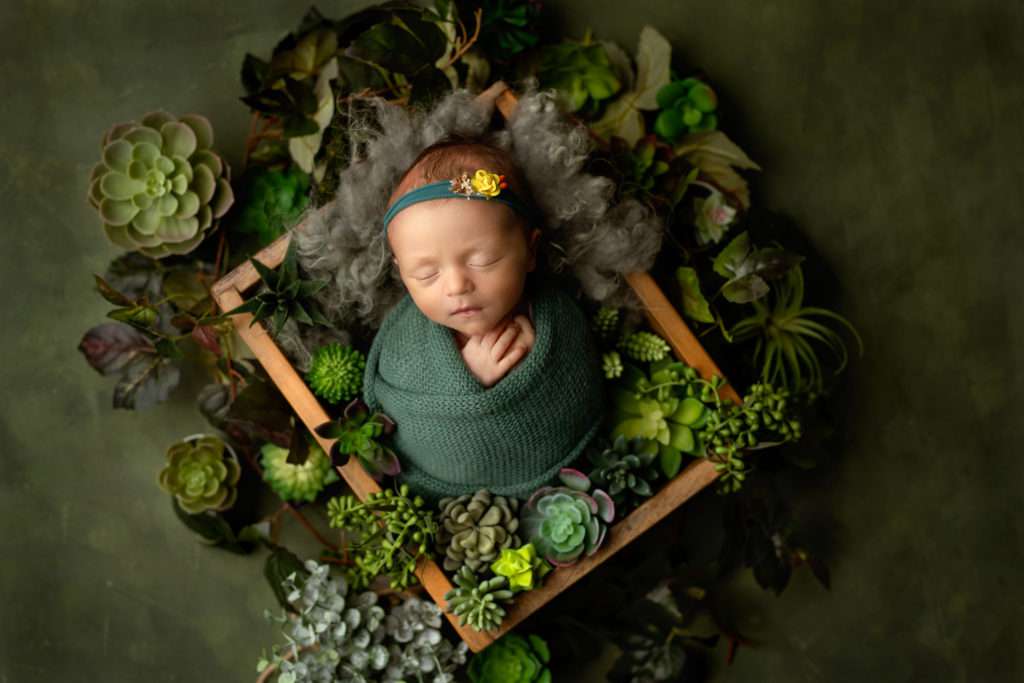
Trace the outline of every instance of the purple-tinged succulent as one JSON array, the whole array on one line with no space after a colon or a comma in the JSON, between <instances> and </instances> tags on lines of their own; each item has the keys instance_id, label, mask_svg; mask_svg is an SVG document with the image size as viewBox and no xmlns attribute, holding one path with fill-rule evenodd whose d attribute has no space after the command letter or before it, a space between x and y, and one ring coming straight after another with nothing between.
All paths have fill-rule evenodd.
<instances>
[{"instance_id":1,"label":"purple-tinged succulent","mask_svg":"<svg viewBox=\"0 0 1024 683\"><path fill-rule=\"evenodd\" d=\"M554 566L567 566L597 551L606 536L608 525L614 520L615 506L610 496L600 489L588 493L591 487L590 479L580 471L564 467L559 474L564 486L549 486L538 489L530 498L524 507L521 517L524 538L535 546L538 553Z\"/></svg>"}]
</instances>

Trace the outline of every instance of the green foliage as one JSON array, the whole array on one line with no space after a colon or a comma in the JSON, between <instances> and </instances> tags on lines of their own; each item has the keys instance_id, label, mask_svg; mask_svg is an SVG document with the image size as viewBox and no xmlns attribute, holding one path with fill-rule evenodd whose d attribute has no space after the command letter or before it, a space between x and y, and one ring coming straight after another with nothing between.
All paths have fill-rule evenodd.
<instances>
[{"instance_id":1,"label":"green foliage","mask_svg":"<svg viewBox=\"0 0 1024 683\"><path fill-rule=\"evenodd\" d=\"M519 527L517 499L492 495L488 490L480 490L473 494L450 498L444 498L439 501L439 530L437 538L437 551L444 555L443 567L449 571L456 571L465 565L475 572L483 572L502 550L519 547L522 543L517 533Z\"/></svg>"},{"instance_id":2,"label":"green foliage","mask_svg":"<svg viewBox=\"0 0 1024 683\"><path fill-rule=\"evenodd\" d=\"M592 319L593 326L602 340L607 341L614 338L620 321L619 310L616 308L601 306L595 313Z\"/></svg>"},{"instance_id":3,"label":"green foliage","mask_svg":"<svg viewBox=\"0 0 1024 683\"><path fill-rule=\"evenodd\" d=\"M235 315L241 313L253 313L249 326L261 321L269 320L273 323L270 332L274 337L279 334L287 320L292 319L301 324L330 326L330 322L322 314L312 297L328 284L325 280L304 280L299 277L296 255L296 239L289 242L285 258L278 270L272 270L254 258L249 261L256 269L265 287L258 294L224 315Z\"/></svg>"},{"instance_id":4,"label":"green foliage","mask_svg":"<svg viewBox=\"0 0 1024 683\"><path fill-rule=\"evenodd\" d=\"M820 393L824 390L824 376L815 346L822 345L832 351L838 362L833 374L838 375L846 366L849 357L846 345L839 333L814 318L831 320L841 324L855 337L859 352L863 355L863 342L855 327L843 317L827 309L803 306L804 286L802 269L798 266L788 271L785 278L776 283L773 300L770 305L762 301L753 301L755 313L732 326L730 336L737 342L755 338L753 361L761 364L761 379L784 387L795 393L810 391Z\"/></svg>"},{"instance_id":5,"label":"green foliage","mask_svg":"<svg viewBox=\"0 0 1024 683\"><path fill-rule=\"evenodd\" d=\"M647 133L643 112L657 109L656 95L660 88L669 82L671 55L672 48L664 36L651 26L644 26L640 32L636 54L636 74L634 79L628 57L623 55L617 60L628 73L623 76L632 81L631 87L609 103L600 119L591 126L592 132L606 140L616 136L624 139L628 146L633 146Z\"/></svg>"},{"instance_id":6,"label":"green foliage","mask_svg":"<svg viewBox=\"0 0 1024 683\"><path fill-rule=\"evenodd\" d=\"M537 74L541 88L555 88L565 100L568 111L584 114L595 112L602 102L609 99L620 90L621 85L613 70L604 46L591 42L589 36L578 42L568 40L543 48Z\"/></svg>"},{"instance_id":7,"label":"green foliage","mask_svg":"<svg viewBox=\"0 0 1024 683\"><path fill-rule=\"evenodd\" d=\"M713 265L715 272L728 280L722 287L721 291L727 300L736 303L752 303L766 295L770 289L767 281L779 279L795 268L803 261L803 257L787 251L779 247L765 248L754 248L749 239L748 233L744 231L731 241L716 257Z\"/></svg>"},{"instance_id":8,"label":"green foliage","mask_svg":"<svg viewBox=\"0 0 1024 683\"><path fill-rule=\"evenodd\" d=\"M287 643L274 646L269 656L264 653L256 667L261 673L272 665L278 668L278 683L305 681L360 681L364 683L404 680L452 681L454 671L466 661L467 645L454 645L441 634L441 610L431 602L410 596L394 607L380 601L373 591L353 592L345 579L331 577L329 567L310 560L284 577L274 590L285 595L289 613L276 617L267 609L264 617L280 625Z\"/></svg>"},{"instance_id":9,"label":"green foliage","mask_svg":"<svg viewBox=\"0 0 1024 683\"><path fill-rule=\"evenodd\" d=\"M293 439L293 448L283 448L271 443L264 444L260 451L263 471L263 479L282 500L292 502L313 502L325 486L338 480L338 476L331 463L330 459L318 445L310 443L304 438ZM297 449L300 453L292 454Z\"/></svg>"},{"instance_id":10,"label":"green foliage","mask_svg":"<svg viewBox=\"0 0 1024 683\"><path fill-rule=\"evenodd\" d=\"M193 114L176 117L166 112L158 111L145 115L140 121L117 124L105 133L102 139L102 160L92 169L88 199L99 212L106 235L117 246L157 258L192 252L215 227L234 201L228 165L213 150L213 130L207 118Z\"/></svg>"},{"instance_id":11,"label":"green foliage","mask_svg":"<svg viewBox=\"0 0 1024 683\"><path fill-rule=\"evenodd\" d=\"M689 318L698 322L713 323L715 319L710 309L709 303L701 292L699 278L695 268L681 266L676 269L675 276L680 288L683 313Z\"/></svg>"},{"instance_id":12,"label":"green foliage","mask_svg":"<svg viewBox=\"0 0 1024 683\"><path fill-rule=\"evenodd\" d=\"M537 635L522 636L510 632L472 658L467 669L467 673L472 683L551 683L552 677L547 665L550 660L550 653L547 643Z\"/></svg>"},{"instance_id":13,"label":"green foliage","mask_svg":"<svg viewBox=\"0 0 1024 683\"><path fill-rule=\"evenodd\" d=\"M599 489L588 495L591 483L583 473L564 467L560 476L567 485L555 487L548 486L538 489L529 499L523 509L521 519L524 538L534 545L541 556L556 567L571 565L583 557L593 554L600 546L615 515L615 506L608 494Z\"/></svg>"},{"instance_id":14,"label":"green foliage","mask_svg":"<svg viewBox=\"0 0 1024 683\"><path fill-rule=\"evenodd\" d=\"M662 360L670 353L671 348L665 340L659 336L650 332L642 331L637 331L628 334L620 341L618 346L627 356L642 362L650 362Z\"/></svg>"},{"instance_id":15,"label":"green foliage","mask_svg":"<svg viewBox=\"0 0 1024 683\"><path fill-rule=\"evenodd\" d=\"M507 588L508 580L501 575L481 581L469 566L463 566L454 577L455 587L444 596L447 603L446 611L459 617L460 626L468 625L478 631L490 631L499 628L506 614L505 609L498 603L511 601L514 593Z\"/></svg>"},{"instance_id":16,"label":"green foliage","mask_svg":"<svg viewBox=\"0 0 1024 683\"><path fill-rule=\"evenodd\" d=\"M632 146L624 139L618 136L612 136L607 149L597 151L590 159L589 164L593 172L609 176L615 183L617 199L633 198L659 209L673 210L696 177L697 171L686 159L675 155L671 147L657 141L656 136L651 134L639 138Z\"/></svg>"},{"instance_id":17,"label":"green foliage","mask_svg":"<svg viewBox=\"0 0 1024 683\"><path fill-rule=\"evenodd\" d=\"M606 491L612 498L621 516L638 505L643 500L653 495L654 489L653 485L659 478L658 461L659 451L657 442L640 438L628 439L621 435L614 440L611 447L593 450L589 457L592 467L589 476L595 485Z\"/></svg>"},{"instance_id":18,"label":"green foliage","mask_svg":"<svg viewBox=\"0 0 1024 683\"><path fill-rule=\"evenodd\" d=\"M677 143L685 133L701 132L714 130L717 126L717 117L715 113L717 106L717 96L710 86L695 78L687 78L678 81L674 81L661 88L657 94L657 103L661 110L655 122L654 129L659 136L673 144Z\"/></svg>"},{"instance_id":19,"label":"green foliage","mask_svg":"<svg viewBox=\"0 0 1024 683\"><path fill-rule=\"evenodd\" d=\"M289 229L307 206L310 184L309 175L295 166L290 166L282 170L256 166L246 171L243 177L237 210L237 220L233 227L239 232L256 235L259 247L268 245Z\"/></svg>"},{"instance_id":20,"label":"green foliage","mask_svg":"<svg viewBox=\"0 0 1024 683\"><path fill-rule=\"evenodd\" d=\"M306 379L314 393L332 404L336 404L342 401L348 402L357 396L361 390L366 359L362 353L354 348L336 343L330 343L319 348L314 352Z\"/></svg>"},{"instance_id":21,"label":"green foliage","mask_svg":"<svg viewBox=\"0 0 1024 683\"><path fill-rule=\"evenodd\" d=\"M381 443L380 439L390 434L394 428L394 424L387 416L380 412L370 413L366 405L357 398L347 406L342 416L336 420L324 423L315 428L316 434L326 439L335 439L330 452L332 460L337 466L344 466L347 461L341 457L347 455L356 457L362 466L375 480L380 481L384 475L395 476L400 472L400 464L397 455L389 448Z\"/></svg>"},{"instance_id":22,"label":"green foliage","mask_svg":"<svg viewBox=\"0 0 1024 683\"><path fill-rule=\"evenodd\" d=\"M210 510L226 510L233 505L237 497L237 484L242 473L237 459L222 440L214 436L207 435L187 438L170 446L166 452L167 465L161 470L158 480L160 487L166 492L173 495L183 510L189 514L197 514Z\"/></svg>"},{"instance_id":23,"label":"green foliage","mask_svg":"<svg viewBox=\"0 0 1024 683\"><path fill-rule=\"evenodd\" d=\"M506 61L518 54L536 45L539 39L537 23L540 17L539 3L526 0L480 0L478 5L483 11L479 46L489 58L498 61Z\"/></svg>"},{"instance_id":24,"label":"green foliage","mask_svg":"<svg viewBox=\"0 0 1024 683\"><path fill-rule=\"evenodd\" d=\"M366 587L376 576L386 576L392 588L402 590L418 582L414 572L418 559L427 554L439 529L431 511L424 508L424 501L418 496L410 500L408 486L403 484L398 493L388 490L370 494L364 503L350 495L335 497L328 502L328 516L331 527L343 529L354 564L349 570L349 577L355 587Z\"/></svg>"}]
</instances>

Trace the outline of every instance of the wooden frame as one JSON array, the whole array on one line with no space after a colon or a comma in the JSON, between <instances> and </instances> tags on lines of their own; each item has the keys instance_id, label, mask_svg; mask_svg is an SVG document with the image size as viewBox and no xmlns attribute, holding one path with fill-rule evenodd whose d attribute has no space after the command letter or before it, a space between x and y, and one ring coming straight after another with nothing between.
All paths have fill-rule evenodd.
<instances>
[{"instance_id":1,"label":"wooden frame","mask_svg":"<svg viewBox=\"0 0 1024 683\"><path fill-rule=\"evenodd\" d=\"M547 576L542 586L534 590L517 594L500 628L496 631L482 632L458 625L458 617L445 613L455 629L474 653L481 651L666 516L684 502L714 481L718 474L710 460L699 459L692 462L673 479L629 515L612 526L605 541L596 553L568 567L558 568ZM261 324L250 326L251 314L234 315L234 323L240 336L244 340L303 422L327 453L332 442L315 435L315 428L331 418ZM678 358L696 369L704 379L723 375L649 274L637 272L626 275L626 280L645 307L646 316L653 329L667 340ZM224 312L243 304L245 293L260 280L255 268L246 261L214 284L211 294ZM435 561L425 559L418 565L416 573L423 586L436 603L443 608L446 604L444 596L453 586ZM360 501L381 488L353 459L338 470ZM272 270L282 263L290 238L289 232L254 256ZM509 118L518 100L504 84L499 83L480 97L491 96L504 116ZM718 390L722 398L739 403L740 399L730 384Z\"/></svg>"}]
</instances>

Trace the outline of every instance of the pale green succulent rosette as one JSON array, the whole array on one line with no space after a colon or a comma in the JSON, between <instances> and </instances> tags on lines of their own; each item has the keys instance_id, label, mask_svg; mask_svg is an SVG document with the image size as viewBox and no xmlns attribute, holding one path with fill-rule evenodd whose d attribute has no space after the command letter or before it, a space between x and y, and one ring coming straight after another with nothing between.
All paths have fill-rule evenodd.
<instances>
[{"instance_id":1,"label":"pale green succulent rosette","mask_svg":"<svg viewBox=\"0 0 1024 683\"><path fill-rule=\"evenodd\" d=\"M187 438L172 445L166 452L167 464L160 473L158 481L162 489L175 496L182 510L189 514L197 514L207 511L219 511L228 509L234 504L238 492L236 486L240 478L241 470L237 459L222 440L213 436L199 436Z\"/></svg>"},{"instance_id":2,"label":"pale green succulent rosette","mask_svg":"<svg viewBox=\"0 0 1024 683\"><path fill-rule=\"evenodd\" d=\"M311 446L306 461L300 464L288 463L289 449L280 447L272 443L267 443L261 449L261 460L263 468L263 478L283 500L294 502L312 502L321 491L329 484L337 481L338 477L328 457L319 446Z\"/></svg>"},{"instance_id":3,"label":"pale green succulent rosette","mask_svg":"<svg viewBox=\"0 0 1024 683\"><path fill-rule=\"evenodd\" d=\"M234 201L228 165L212 150L213 130L207 118L193 114L176 117L166 112L148 113L141 121L115 125L104 135L102 159L93 169L90 181L89 202L99 211L107 237L116 245L156 258L191 252L213 230Z\"/></svg>"}]
</instances>

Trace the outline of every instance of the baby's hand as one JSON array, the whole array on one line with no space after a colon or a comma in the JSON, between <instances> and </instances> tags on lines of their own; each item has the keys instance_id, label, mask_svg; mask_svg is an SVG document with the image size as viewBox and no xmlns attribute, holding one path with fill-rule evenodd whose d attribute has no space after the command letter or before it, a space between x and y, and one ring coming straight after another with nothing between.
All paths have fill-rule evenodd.
<instances>
[{"instance_id":1,"label":"baby's hand","mask_svg":"<svg viewBox=\"0 0 1024 683\"><path fill-rule=\"evenodd\" d=\"M523 315L518 315L512 320L483 335L470 337L461 350L462 357L470 371L483 386L490 387L496 383L527 354L534 344L535 336L534 330L528 318Z\"/></svg>"}]
</instances>

